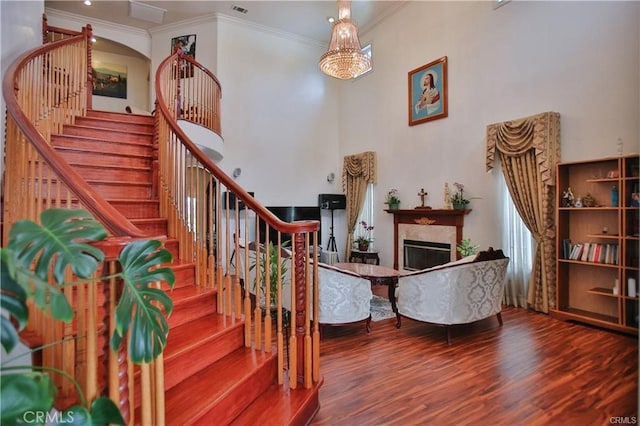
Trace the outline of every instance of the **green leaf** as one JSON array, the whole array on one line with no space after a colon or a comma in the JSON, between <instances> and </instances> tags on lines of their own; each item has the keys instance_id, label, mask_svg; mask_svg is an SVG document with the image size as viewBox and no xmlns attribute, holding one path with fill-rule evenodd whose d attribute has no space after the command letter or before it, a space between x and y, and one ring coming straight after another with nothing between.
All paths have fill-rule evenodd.
<instances>
[{"instance_id":1,"label":"green leaf","mask_svg":"<svg viewBox=\"0 0 640 426\"><path fill-rule=\"evenodd\" d=\"M92 424L96 425L111 424L124 425L125 423L121 413L115 403L111 399L104 397L95 399L91 406L91 414Z\"/></svg>"},{"instance_id":2,"label":"green leaf","mask_svg":"<svg viewBox=\"0 0 640 426\"><path fill-rule=\"evenodd\" d=\"M2 425L22 423L25 423L33 419L23 419L26 413L31 412L48 412L53 405L56 389L48 375L40 373L27 373L23 374L8 374L2 375L2 380L0 383L0 395L2 395L2 409L0 413L1 421Z\"/></svg>"},{"instance_id":3,"label":"green leaf","mask_svg":"<svg viewBox=\"0 0 640 426\"><path fill-rule=\"evenodd\" d=\"M91 406L90 412L86 407L78 405L70 407L62 413L57 415L51 425L80 425L84 426L91 425L106 425L110 424L123 425L125 424L123 417L115 404L109 398L103 397L95 399Z\"/></svg>"},{"instance_id":4,"label":"green leaf","mask_svg":"<svg viewBox=\"0 0 640 426\"><path fill-rule=\"evenodd\" d=\"M18 340L18 336L17 332L26 326L28 318L28 309L26 304L27 294L25 290L16 282L10 274L12 268L8 267L8 262L5 260L10 258L11 253L5 249L0 249L0 308L7 313L9 317L4 316L0 316L0 340L3 347L7 353L11 352L15 346ZM17 322L18 331L10 319L11 317Z\"/></svg>"},{"instance_id":5,"label":"green leaf","mask_svg":"<svg viewBox=\"0 0 640 426\"><path fill-rule=\"evenodd\" d=\"M173 307L172 301L164 291L149 286L149 284L162 280L172 287L175 280L174 272L169 268L158 266L172 261L172 254L162 247L160 242L155 240L147 241L141 240L132 242L124 248L119 257L122 270L122 275L125 285L115 313L116 329L111 340L112 349L117 350L125 335L129 332L129 357L135 363L151 362L162 352L165 346L169 328L165 317L171 314Z\"/></svg>"},{"instance_id":6,"label":"green leaf","mask_svg":"<svg viewBox=\"0 0 640 426\"><path fill-rule=\"evenodd\" d=\"M35 270L37 275L43 280L47 281L50 268L52 268L54 277L58 284L64 282L64 271L69 265L75 275L82 278L87 278L94 272L104 256L101 250L86 243L104 239L107 235L103 226L84 210L56 209L47 209L40 216L42 226L30 221L25 220L17 222L11 229L8 247L16 252L16 259L20 262L22 267L29 268L33 261L37 259Z\"/></svg>"},{"instance_id":7,"label":"green leaf","mask_svg":"<svg viewBox=\"0 0 640 426\"><path fill-rule=\"evenodd\" d=\"M52 316L57 319L64 321L68 323L73 319L74 312L67 299L65 294L56 290L51 291L50 302L50 308Z\"/></svg>"},{"instance_id":8,"label":"green leaf","mask_svg":"<svg viewBox=\"0 0 640 426\"><path fill-rule=\"evenodd\" d=\"M81 278L87 278L95 271L99 263L105 258L101 250L88 244L88 242L104 239L107 235L103 226L84 210L48 209L40 215L42 226L27 220L17 222L10 231L10 239L7 247L12 255L5 259L10 266L13 279L25 289L33 288L34 301L39 308L46 309L49 294L51 299L50 309L53 317L67 322L71 320L73 312L62 292L49 282L49 272L52 270L56 285L63 283L65 270L70 267L74 274Z\"/></svg>"}]
</instances>

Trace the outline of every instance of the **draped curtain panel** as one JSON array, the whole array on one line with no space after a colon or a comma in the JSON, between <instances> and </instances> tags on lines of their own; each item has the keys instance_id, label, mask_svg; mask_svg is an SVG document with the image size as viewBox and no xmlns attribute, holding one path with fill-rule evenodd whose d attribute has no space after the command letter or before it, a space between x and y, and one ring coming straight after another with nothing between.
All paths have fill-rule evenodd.
<instances>
[{"instance_id":1,"label":"draped curtain panel","mask_svg":"<svg viewBox=\"0 0 640 426\"><path fill-rule=\"evenodd\" d=\"M375 152L370 151L344 157L342 176L342 187L346 197L346 205L347 225L348 233L346 245L346 259L350 258L351 250L355 228L357 224L356 222L365 200L367 186L372 183L376 183L377 175L376 156Z\"/></svg>"},{"instance_id":2,"label":"draped curtain panel","mask_svg":"<svg viewBox=\"0 0 640 426\"><path fill-rule=\"evenodd\" d=\"M493 168L496 152L500 159L507 186L517 210L536 241L532 270L529 282L528 303L534 310L548 313L550 308L556 308L556 277L555 262L556 254L555 231L555 169L560 160L560 114L555 112L546 112L529 117L487 125L487 139L486 166L488 171Z\"/></svg>"}]
</instances>

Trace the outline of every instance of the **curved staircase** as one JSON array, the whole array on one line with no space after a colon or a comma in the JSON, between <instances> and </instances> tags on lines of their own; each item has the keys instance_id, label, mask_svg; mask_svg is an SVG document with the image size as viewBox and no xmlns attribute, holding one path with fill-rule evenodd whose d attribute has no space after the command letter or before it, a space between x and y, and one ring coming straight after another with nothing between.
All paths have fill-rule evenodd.
<instances>
[{"instance_id":1,"label":"curved staircase","mask_svg":"<svg viewBox=\"0 0 640 426\"><path fill-rule=\"evenodd\" d=\"M292 393L286 385L277 385L277 356L275 352L267 352L245 347L243 320L217 313L215 288L195 286L195 263L179 260L179 241L165 238L165 245L175 257L171 266L177 276L173 291L166 288L174 303L173 313L168 319L170 330L164 356L165 419L167 425L208 424L307 424L319 407L318 386L308 390L298 389ZM153 199L151 166L153 146L153 117L90 110L85 117L77 117L75 125L65 125L62 135L52 135L51 142L56 151L109 202L144 232L162 238L168 234L166 218L160 216L157 198ZM136 386L133 399L135 406L139 406L140 390Z\"/></svg>"}]
</instances>

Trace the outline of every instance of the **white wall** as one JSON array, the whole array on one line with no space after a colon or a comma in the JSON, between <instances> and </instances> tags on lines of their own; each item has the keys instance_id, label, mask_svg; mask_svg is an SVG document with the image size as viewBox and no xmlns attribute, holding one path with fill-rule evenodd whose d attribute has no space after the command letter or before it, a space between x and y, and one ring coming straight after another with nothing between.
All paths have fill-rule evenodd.
<instances>
[{"instance_id":1,"label":"white wall","mask_svg":"<svg viewBox=\"0 0 640 426\"><path fill-rule=\"evenodd\" d=\"M239 182L256 193L256 198L267 205L317 205L318 193L334 192L339 179L330 185L325 178L329 172L338 173L338 96L336 83L318 71L317 61L322 52L322 48L246 25L227 20L219 22L218 76L223 87L223 132L225 140L226 156L220 165L229 172L237 166L243 169Z\"/></svg>"},{"instance_id":2,"label":"white wall","mask_svg":"<svg viewBox=\"0 0 640 426\"><path fill-rule=\"evenodd\" d=\"M515 1L493 11L491 2L412 2L360 38L373 41L374 71L344 88L341 106L347 119L341 122L341 155L372 149L378 152L378 183L376 193L376 247L381 250L381 264L392 265L393 217L384 212L384 196L391 186L399 189L404 208L412 208L419 203L417 193L423 186L428 193L427 204L436 208L443 205L443 183L463 182L468 195L482 199L472 200L473 211L465 218L464 235L483 247L501 245L500 199L504 194L498 193L498 173L485 173L485 133L487 125L551 110L561 113L562 161L617 155L617 138L624 140L624 153L638 152L640 116L640 2L537 2ZM445 55L449 58L449 117L410 127L407 123L407 72Z\"/></svg>"},{"instance_id":3,"label":"white wall","mask_svg":"<svg viewBox=\"0 0 640 426\"><path fill-rule=\"evenodd\" d=\"M339 176L340 166L338 122L339 104L338 83L320 73L316 62L323 52L321 47L261 28L226 19L218 22L218 66L217 75L223 87L222 114L222 126L225 143L225 157L220 165L229 175L236 166L243 170L237 181L248 190L255 191L256 198L265 205L317 205L319 193L341 193L339 177L332 184L325 179L331 171ZM330 212L323 212L323 243L325 247L329 236ZM335 226L339 230L341 215L336 211ZM337 237L339 248L345 243Z\"/></svg>"}]
</instances>

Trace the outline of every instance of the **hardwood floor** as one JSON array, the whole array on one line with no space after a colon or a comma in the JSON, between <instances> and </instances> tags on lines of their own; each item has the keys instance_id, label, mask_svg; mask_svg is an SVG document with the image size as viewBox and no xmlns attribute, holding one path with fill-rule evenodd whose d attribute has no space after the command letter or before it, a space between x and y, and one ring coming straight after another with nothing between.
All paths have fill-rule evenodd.
<instances>
[{"instance_id":1,"label":"hardwood floor","mask_svg":"<svg viewBox=\"0 0 640 426\"><path fill-rule=\"evenodd\" d=\"M626 424L638 423L638 338L561 321L545 315L511 307L503 311L504 327L499 327L495 316L475 324L452 329L452 344L447 346L444 328L421 323L404 318L400 329L395 329L395 318L373 323L371 334L367 335L360 325L326 328L321 347L321 370L325 380L320 392L320 410L310 425L442 425L446 424L501 425L609 425L613 417L627 417Z\"/></svg>"}]
</instances>

